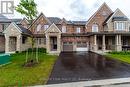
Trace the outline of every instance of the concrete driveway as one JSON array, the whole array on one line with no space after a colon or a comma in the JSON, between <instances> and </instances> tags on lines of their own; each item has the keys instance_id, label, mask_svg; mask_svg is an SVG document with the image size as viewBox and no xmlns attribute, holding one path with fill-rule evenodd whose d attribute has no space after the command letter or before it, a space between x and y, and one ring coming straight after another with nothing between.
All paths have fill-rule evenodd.
<instances>
[{"instance_id":1,"label":"concrete driveway","mask_svg":"<svg viewBox=\"0 0 130 87\"><path fill-rule=\"evenodd\" d=\"M62 52L59 56L59 57L54 66L53 70L47 83L48 84L54 84L70 82L84 81L95 80L108 79L117 78L121 78L130 77L130 66L129 64L125 64L121 62L107 58L106 58L103 56L90 52Z\"/></svg>"}]
</instances>

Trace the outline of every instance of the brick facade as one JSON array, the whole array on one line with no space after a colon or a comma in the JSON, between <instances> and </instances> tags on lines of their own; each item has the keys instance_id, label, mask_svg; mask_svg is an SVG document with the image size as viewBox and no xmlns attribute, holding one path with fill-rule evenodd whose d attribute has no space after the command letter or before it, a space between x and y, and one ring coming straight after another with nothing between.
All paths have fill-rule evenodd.
<instances>
[{"instance_id":1,"label":"brick facade","mask_svg":"<svg viewBox=\"0 0 130 87\"><path fill-rule=\"evenodd\" d=\"M109 16L113 13L112 12L109 7L105 4L103 4L98 10L95 14L91 15L93 16L89 18L91 19L89 19L87 24L86 27L86 32L92 32L92 26L93 24L97 24L99 28L99 32L102 31L103 31L103 24L104 22L108 17Z\"/></svg>"}]
</instances>

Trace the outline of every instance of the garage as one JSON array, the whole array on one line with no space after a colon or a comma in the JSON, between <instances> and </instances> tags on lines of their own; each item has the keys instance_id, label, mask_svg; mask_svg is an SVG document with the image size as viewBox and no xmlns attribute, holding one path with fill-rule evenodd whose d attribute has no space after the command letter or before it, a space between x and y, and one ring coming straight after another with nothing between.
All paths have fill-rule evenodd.
<instances>
[{"instance_id":1,"label":"garage","mask_svg":"<svg viewBox=\"0 0 130 87\"><path fill-rule=\"evenodd\" d=\"M63 51L68 52L66 51L70 52L68 51L73 51L73 46L72 42L63 42Z\"/></svg>"},{"instance_id":2,"label":"garage","mask_svg":"<svg viewBox=\"0 0 130 87\"><path fill-rule=\"evenodd\" d=\"M87 43L85 42L77 42L76 51L88 51Z\"/></svg>"}]
</instances>

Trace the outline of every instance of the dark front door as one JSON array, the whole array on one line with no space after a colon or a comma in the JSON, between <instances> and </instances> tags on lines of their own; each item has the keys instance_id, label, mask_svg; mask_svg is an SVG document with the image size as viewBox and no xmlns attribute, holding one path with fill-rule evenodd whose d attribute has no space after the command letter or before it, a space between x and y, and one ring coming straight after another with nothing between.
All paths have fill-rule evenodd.
<instances>
[{"instance_id":1,"label":"dark front door","mask_svg":"<svg viewBox=\"0 0 130 87\"><path fill-rule=\"evenodd\" d=\"M51 47L51 51L56 51L57 49L57 37L50 37Z\"/></svg>"}]
</instances>

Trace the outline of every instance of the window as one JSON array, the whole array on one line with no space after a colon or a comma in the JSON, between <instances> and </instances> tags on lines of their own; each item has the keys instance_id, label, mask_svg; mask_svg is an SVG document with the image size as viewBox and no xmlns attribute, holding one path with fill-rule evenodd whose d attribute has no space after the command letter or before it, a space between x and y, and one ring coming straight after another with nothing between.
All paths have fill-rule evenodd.
<instances>
[{"instance_id":1,"label":"window","mask_svg":"<svg viewBox=\"0 0 130 87\"><path fill-rule=\"evenodd\" d=\"M41 30L41 24L40 24L38 25L37 26L37 32Z\"/></svg>"},{"instance_id":2,"label":"window","mask_svg":"<svg viewBox=\"0 0 130 87\"><path fill-rule=\"evenodd\" d=\"M126 23L124 22L115 22L114 24L114 28L117 30L125 30L126 28Z\"/></svg>"},{"instance_id":3,"label":"window","mask_svg":"<svg viewBox=\"0 0 130 87\"><path fill-rule=\"evenodd\" d=\"M62 33L66 33L66 26L62 26Z\"/></svg>"},{"instance_id":4,"label":"window","mask_svg":"<svg viewBox=\"0 0 130 87\"><path fill-rule=\"evenodd\" d=\"M36 44L41 45L42 43L42 38L36 38Z\"/></svg>"},{"instance_id":5,"label":"window","mask_svg":"<svg viewBox=\"0 0 130 87\"><path fill-rule=\"evenodd\" d=\"M98 25L97 24L93 24L92 27L92 32L98 32Z\"/></svg>"},{"instance_id":6,"label":"window","mask_svg":"<svg viewBox=\"0 0 130 87\"><path fill-rule=\"evenodd\" d=\"M45 30L49 28L49 25L44 25L44 28Z\"/></svg>"},{"instance_id":7,"label":"window","mask_svg":"<svg viewBox=\"0 0 130 87\"><path fill-rule=\"evenodd\" d=\"M76 32L79 33L80 33L80 27L78 27L77 29L76 27Z\"/></svg>"},{"instance_id":8,"label":"window","mask_svg":"<svg viewBox=\"0 0 130 87\"><path fill-rule=\"evenodd\" d=\"M3 30L5 30L9 25L10 24L3 24Z\"/></svg>"}]
</instances>

